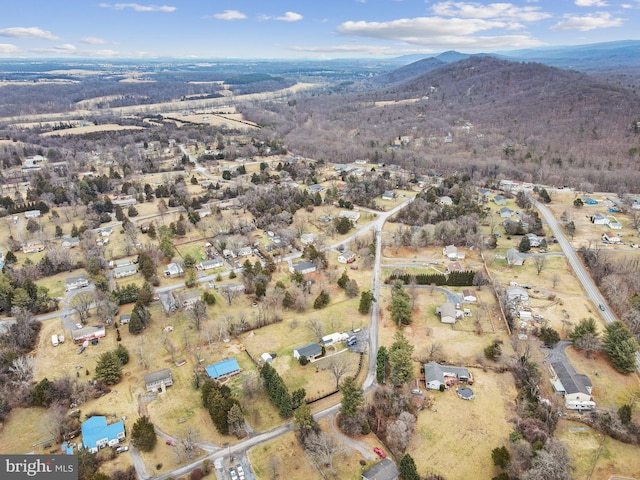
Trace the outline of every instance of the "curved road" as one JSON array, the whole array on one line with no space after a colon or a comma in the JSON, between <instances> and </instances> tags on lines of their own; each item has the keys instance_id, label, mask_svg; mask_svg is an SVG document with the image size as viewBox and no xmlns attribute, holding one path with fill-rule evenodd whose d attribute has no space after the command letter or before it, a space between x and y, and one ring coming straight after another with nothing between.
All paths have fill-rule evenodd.
<instances>
[{"instance_id":1,"label":"curved road","mask_svg":"<svg viewBox=\"0 0 640 480\"><path fill-rule=\"evenodd\" d=\"M606 323L612 323L618 320L595 284L592 278L580 260L575 250L564 234L563 230L549 209L530 195L528 196L533 205L538 209L546 221L556 238L578 279L597 310ZM636 368L640 372L640 351L636 355ZM598 307L603 305L604 311Z\"/></svg>"}]
</instances>

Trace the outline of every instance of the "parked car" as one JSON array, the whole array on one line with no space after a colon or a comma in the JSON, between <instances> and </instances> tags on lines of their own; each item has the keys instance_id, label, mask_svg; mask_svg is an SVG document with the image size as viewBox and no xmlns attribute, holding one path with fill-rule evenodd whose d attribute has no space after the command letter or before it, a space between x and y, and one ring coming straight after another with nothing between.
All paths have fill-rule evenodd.
<instances>
[{"instance_id":1,"label":"parked car","mask_svg":"<svg viewBox=\"0 0 640 480\"><path fill-rule=\"evenodd\" d=\"M601 311L605 311L605 306L603 304L599 304L599 308Z\"/></svg>"},{"instance_id":2,"label":"parked car","mask_svg":"<svg viewBox=\"0 0 640 480\"><path fill-rule=\"evenodd\" d=\"M130 449L129 448L128 446L121 446L116 449L116 453L118 454L126 452Z\"/></svg>"},{"instance_id":3,"label":"parked car","mask_svg":"<svg viewBox=\"0 0 640 480\"><path fill-rule=\"evenodd\" d=\"M375 447L374 450L375 453L381 458L386 458L387 454L381 449L379 447Z\"/></svg>"},{"instance_id":4,"label":"parked car","mask_svg":"<svg viewBox=\"0 0 640 480\"><path fill-rule=\"evenodd\" d=\"M176 444L175 440L171 439L167 439L166 442L167 445L171 446L175 446Z\"/></svg>"},{"instance_id":5,"label":"parked car","mask_svg":"<svg viewBox=\"0 0 640 480\"><path fill-rule=\"evenodd\" d=\"M418 388L414 389L412 389L411 393L416 395L420 395L422 394L422 390Z\"/></svg>"},{"instance_id":6,"label":"parked car","mask_svg":"<svg viewBox=\"0 0 640 480\"><path fill-rule=\"evenodd\" d=\"M83 326L81 323L75 323L75 327L76 329L80 329L84 327Z\"/></svg>"}]
</instances>

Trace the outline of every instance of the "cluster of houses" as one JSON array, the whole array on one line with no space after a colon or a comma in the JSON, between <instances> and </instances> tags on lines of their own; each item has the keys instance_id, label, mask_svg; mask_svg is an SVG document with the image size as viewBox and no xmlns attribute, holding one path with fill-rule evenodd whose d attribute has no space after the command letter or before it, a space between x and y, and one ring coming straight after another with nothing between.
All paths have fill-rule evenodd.
<instances>
[{"instance_id":1,"label":"cluster of houses","mask_svg":"<svg viewBox=\"0 0 640 480\"><path fill-rule=\"evenodd\" d=\"M595 225L606 225L610 228L616 230L622 230L623 226L613 215L609 215L602 213L598 212L590 217L591 222Z\"/></svg>"},{"instance_id":2,"label":"cluster of houses","mask_svg":"<svg viewBox=\"0 0 640 480\"><path fill-rule=\"evenodd\" d=\"M526 331L533 327L533 323L539 323L544 319L543 315L534 313L529 303L529 295L526 288L523 287L512 282L512 283L506 290L507 301L505 307L506 313L510 314L512 318L518 318L520 322L519 326L521 330Z\"/></svg>"}]
</instances>

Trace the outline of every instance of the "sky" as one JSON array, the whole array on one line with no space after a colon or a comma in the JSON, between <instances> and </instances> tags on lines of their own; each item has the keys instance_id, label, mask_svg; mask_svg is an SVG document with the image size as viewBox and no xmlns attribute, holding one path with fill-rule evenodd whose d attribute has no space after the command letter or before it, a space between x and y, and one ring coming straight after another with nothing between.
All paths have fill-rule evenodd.
<instances>
[{"instance_id":1,"label":"sky","mask_svg":"<svg viewBox=\"0 0 640 480\"><path fill-rule=\"evenodd\" d=\"M216 59L222 58L271 59L390 57L408 54L435 54L450 50L467 53L490 52L546 46L586 44L640 38L640 0L522 0L514 2L405 0L162 0L156 2L120 3L89 0L22 0L3 2L0 17L0 58L147 58Z\"/></svg>"}]
</instances>

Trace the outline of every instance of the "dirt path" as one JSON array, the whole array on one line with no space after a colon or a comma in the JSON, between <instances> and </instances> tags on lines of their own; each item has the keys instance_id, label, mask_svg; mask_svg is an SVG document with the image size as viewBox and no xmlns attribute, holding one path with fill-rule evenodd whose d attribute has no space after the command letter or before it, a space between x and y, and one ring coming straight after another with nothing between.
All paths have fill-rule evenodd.
<instances>
[{"instance_id":1,"label":"dirt path","mask_svg":"<svg viewBox=\"0 0 640 480\"><path fill-rule=\"evenodd\" d=\"M374 460L377 458L373 451L365 444L359 441L353 439L343 434L337 427L335 421L335 415L333 414L327 419L335 436L339 439L346 445L352 449L356 450L362 454L365 459L370 460Z\"/></svg>"}]
</instances>

